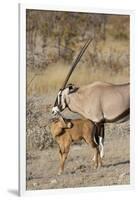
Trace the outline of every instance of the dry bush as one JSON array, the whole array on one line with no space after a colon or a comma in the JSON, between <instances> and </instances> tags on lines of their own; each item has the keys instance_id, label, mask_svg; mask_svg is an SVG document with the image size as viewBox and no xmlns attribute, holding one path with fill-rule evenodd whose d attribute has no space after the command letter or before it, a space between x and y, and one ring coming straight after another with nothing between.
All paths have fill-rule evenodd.
<instances>
[{"instance_id":1,"label":"dry bush","mask_svg":"<svg viewBox=\"0 0 138 200\"><path fill-rule=\"evenodd\" d=\"M60 61L61 59L65 62L70 63L77 50L77 47L81 46L88 38L93 37L94 41L101 42L105 40L109 48L112 44L108 42L110 40L115 41L114 44L119 42L123 47L122 41L126 42L128 45L129 41L130 17L126 15L111 15L91 13L80 13L66 12L62 12L31 10L28 9L26 14L27 18L26 28L27 50L27 68L34 70L39 69L46 69L49 64L55 63ZM95 56L97 53L95 51ZM94 51L96 50L94 47Z\"/></svg>"},{"instance_id":2,"label":"dry bush","mask_svg":"<svg viewBox=\"0 0 138 200\"><path fill-rule=\"evenodd\" d=\"M47 128L49 122L51 106L48 104L44 109L44 106L41 98L33 97L27 99L27 103L26 122L27 120L26 129L26 136L27 148L27 152L34 149L38 149L40 150L48 148L53 146L54 142L48 129Z\"/></svg>"},{"instance_id":3,"label":"dry bush","mask_svg":"<svg viewBox=\"0 0 138 200\"><path fill-rule=\"evenodd\" d=\"M110 16L108 19L108 25L107 30L108 28L107 33L108 37L111 37L115 39L116 40L129 40L130 28L129 24L130 20L129 16L126 16L128 15L121 17L123 16L111 15Z\"/></svg>"}]
</instances>

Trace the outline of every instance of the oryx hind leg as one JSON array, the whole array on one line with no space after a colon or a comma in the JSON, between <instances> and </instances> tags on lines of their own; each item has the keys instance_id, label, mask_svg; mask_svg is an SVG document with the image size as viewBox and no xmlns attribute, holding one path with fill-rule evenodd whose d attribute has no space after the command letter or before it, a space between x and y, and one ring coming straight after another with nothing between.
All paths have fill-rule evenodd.
<instances>
[{"instance_id":1,"label":"oryx hind leg","mask_svg":"<svg viewBox=\"0 0 138 200\"><path fill-rule=\"evenodd\" d=\"M98 147L97 138L95 137L97 134L97 126L92 122L94 126L93 125L93 129L91 134L91 138L90 141L91 139L91 144L93 151L93 156L92 160L94 167L95 170L98 166Z\"/></svg>"},{"instance_id":2,"label":"oryx hind leg","mask_svg":"<svg viewBox=\"0 0 138 200\"><path fill-rule=\"evenodd\" d=\"M103 139L100 135L99 137L99 146L100 158L102 159L104 156L104 152Z\"/></svg>"},{"instance_id":3,"label":"oryx hind leg","mask_svg":"<svg viewBox=\"0 0 138 200\"><path fill-rule=\"evenodd\" d=\"M103 164L104 150L104 124L100 124L100 130L98 134L99 142L98 148L99 152L98 157L99 161L98 164L99 162L99 166L100 168Z\"/></svg>"},{"instance_id":4,"label":"oryx hind leg","mask_svg":"<svg viewBox=\"0 0 138 200\"><path fill-rule=\"evenodd\" d=\"M100 136L98 136L99 138L99 146L100 156L101 160L104 156L104 124L100 125L100 131L98 135Z\"/></svg>"},{"instance_id":5,"label":"oryx hind leg","mask_svg":"<svg viewBox=\"0 0 138 200\"><path fill-rule=\"evenodd\" d=\"M93 160L95 168L103 166L102 165L102 160L104 156L104 124L95 124L92 137L93 139L91 140L95 143L93 144L94 152Z\"/></svg>"},{"instance_id":6,"label":"oryx hind leg","mask_svg":"<svg viewBox=\"0 0 138 200\"><path fill-rule=\"evenodd\" d=\"M93 163L94 167L93 165L94 169L97 169L98 167L98 148L96 146L93 150L94 154L93 155L93 160L92 158Z\"/></svg>"}]
</instances>

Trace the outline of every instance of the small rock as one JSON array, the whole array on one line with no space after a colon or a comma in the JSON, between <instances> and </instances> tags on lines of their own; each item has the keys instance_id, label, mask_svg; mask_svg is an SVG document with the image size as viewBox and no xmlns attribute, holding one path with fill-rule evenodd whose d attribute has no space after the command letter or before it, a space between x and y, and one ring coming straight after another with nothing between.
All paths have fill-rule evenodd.
<instances>
[{"instance_id":1,"label":"small rock","mask_svg":"<svg viewBox=\"0 0 138 200\"><path fill-rule=\"evenodd\" d=\"M126 174L127 173L122 173L119 177L119 179L122 179Z\"/></svg>"},{"instance_id":2,"label":"small rock","mask_svg":"<svg viewBox=\"0 0 138 200\"><path fill-rule=\"evenodd\" d=\"M33 184L34 188L35 187L39 184L35 182Z\"/></svg>"},{"instance_id":3,"label":"small rock","mask_svg":"<svg viewBox=\"0 0 138 200\"><path fill-rule=\"evenodd\" d=\"M69 173L74 174L75 174L75 170L74 170Z\"/></svg>"},{"instance_id":4,"label":"small rock","mask_svg":"<svg viewBox=\"0 0 138 200\"><path fill-rule=\"evenodd\" d=\"M118 181L120 184L122 182L124 178L127 174L128 173L124 173L120 174Z\"/></svg>"},{"instance_id":5,"label":"small rock","mask_svg":"<svg viewBox=\"0 0 138 200\"><path fill-rule=\"evenodd\" d=\"M52 184L56 184L57 182L57 180L56 179L52 179L50 183Z\"/></svg>"}]
</instances>

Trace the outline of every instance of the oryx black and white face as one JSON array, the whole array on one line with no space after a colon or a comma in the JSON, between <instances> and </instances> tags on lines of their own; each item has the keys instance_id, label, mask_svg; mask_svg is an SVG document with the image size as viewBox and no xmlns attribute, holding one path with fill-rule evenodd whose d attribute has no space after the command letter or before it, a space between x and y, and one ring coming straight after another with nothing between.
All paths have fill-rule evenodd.
<instances>
[{"instance_id":1,"label":"oryx black and white face","mask_svg":"<svg viewBox=\"0 0 138 200\"><path fill-rule=\"evenodd\" d=\"M60 89L56 98L54 105L52 109L52 114L56 115L58 113L62 112L65 108L69 106L68 103L69 105L69 94L75 92L78 88L71 84L67 84L69 85L65 88L64 89Z\"/></svg>"},{"instance_id":2,"label":"oryx black and white face","mask_svg":"<svg viewBox=\"0 0 138 200\"><path fill-rule=\"evenodd\" d=\"M58 113L63 111L66 107L67 106L66 101L66 96L68 95L69 91L69 90L70 89L67 88L59 90L58 94L55 101L54 105L52 109L52 114L56 115Z\"/></svg>"}]
</instances>

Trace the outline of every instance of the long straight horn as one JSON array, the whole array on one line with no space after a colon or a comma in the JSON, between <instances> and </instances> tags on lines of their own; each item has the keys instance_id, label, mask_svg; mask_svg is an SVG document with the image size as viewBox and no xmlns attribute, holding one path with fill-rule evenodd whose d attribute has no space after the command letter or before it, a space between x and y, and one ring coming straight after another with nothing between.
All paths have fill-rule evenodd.
<instances>
[{"instance_id":1,"label":"long straight horn","mask_svg":"<svg viewBox=\"0 0 138 200\"><path fill-rule=\"evenodd\" d=\"M85 51L93 39L92 38L88 40L83 47L76 58L72 66L69 71L65 80L62 86L62 88L66 88L65 87L73 71L80 60Z\"/></svg>"}]
</instances>

